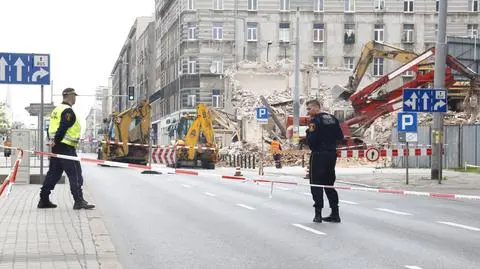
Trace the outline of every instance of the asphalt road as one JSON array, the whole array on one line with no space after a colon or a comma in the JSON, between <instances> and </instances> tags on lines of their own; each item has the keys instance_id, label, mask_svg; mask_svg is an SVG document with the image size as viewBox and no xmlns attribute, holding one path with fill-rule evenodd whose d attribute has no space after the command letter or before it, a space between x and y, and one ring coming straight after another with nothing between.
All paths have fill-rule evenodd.
<instances>
[{"instance_id":1,"label":"asphalt road","mask_svg":"<svg viewBox=\"0 0 480 269\"><path fill-rule=\"evenodd\" d=\"M126 269L143 268L327 268L414 268L457 268L480 268L480 202L418 197L408 197L366 192L340 191L342 224L327 223L317 224L312 222L314 212L309 189L301 186L275 185L273 196L269 197L270 185L179 175L145 175L136 170L88 165L83 167L87 185L97 203L97 207L102 213L123 265ZM324 214L329 214L328 208Z\"/></svg>"}]
</instances>

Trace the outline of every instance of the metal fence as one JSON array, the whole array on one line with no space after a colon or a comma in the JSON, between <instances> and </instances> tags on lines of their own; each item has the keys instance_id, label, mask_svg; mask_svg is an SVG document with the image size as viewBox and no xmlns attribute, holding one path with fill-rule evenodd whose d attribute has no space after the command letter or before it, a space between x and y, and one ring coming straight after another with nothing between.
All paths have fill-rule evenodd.
<instances>
[{"instance_id":1,"label":"metal fence","mask_svg":"<svg viewBox=\"0 0 480 269\"><path fill-rule=\"evenodd\" d=\"M444 126L444 149L443 166L445 169L458 168L463 168L465 163L476 165L480 165L480 125L470 125L460 125ZM432 138L431 134L432 128L429 126L418 126L418 143L409 143L409 148L421 147L417 145L432 145ZM409 167L418 168L431 168L431 156L419 156L417 157L409 157ZM405 167L405 161L406 157L392 157L392 162L394 167ZM392 143L399 143L397 137L397 131L394 129L392 133Z\"/></svg>"}]
</instances>

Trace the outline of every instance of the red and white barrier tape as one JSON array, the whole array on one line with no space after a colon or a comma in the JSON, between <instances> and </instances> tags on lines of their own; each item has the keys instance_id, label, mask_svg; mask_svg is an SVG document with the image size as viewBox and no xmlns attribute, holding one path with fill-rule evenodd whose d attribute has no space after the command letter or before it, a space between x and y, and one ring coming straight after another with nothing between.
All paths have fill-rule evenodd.
<instances>
[{"instance_id":1,"label":"red and white barrier tape","mask_svg":"<svg viewBox=\"0 0 480 269\"><path fill-rule=\"evenodd\" d=\"M340 186L334 186L313 184L287 181L264 179L252 179L242 176L235 176L223 175L201 172L184 169L175 169L173 173L195 176L207 176L209 177L216 176L222 179L234 180L238 181L260 183L282 184L297 185L313 187L334 188L334 189L351 190L384 193L414 196L421 196L443 198L473 200L480 200L480 196L471 195L425 192L409 191L403 190L381 189L360 187ZM72 160L82 162L97 164L103 164L116 167L132 168L144 170L154 170L151 166L147 166L134 164L116 162L72 156L51 153L32 150L23 150L19 148L12 147L8 147L0 145L0 148L8 148L18 150L22 152L28 152L33 154L53 157ZM21 161L19 157L18 163L14 167L17 171ZM14 183L15 178L13 180Z\"/></svg>"},{"instance_id":2,"label":"red and white barrier tape","mask_svg":"<svg viewBox=\"0 0 480 269\"><path fill-rule=\"evenodd\" d=\"M333 186L287 181L264 179L251 179L247 177L243 176L232 176L215 174L195 171L182 169L176 169L175 172L177 174L181 174L195 176L217 177L220 179L226 179L239 181L246 182L263 183L297 185L301 186L314 187L331 188L343 190L361 191L370 192L393 194L408 196L421 196L425 197L446 198L453 199L476 200L480 201L480 196L459 194L438 193L434 192L426 192L412 191L402 190L386 189L370 188L362 187L340 186Z\"/></svg>"},{"instance_id":3,"label":"red and white barrier tape","mask_svg":"<svg viewBox=\"0 0 480 269\"><path fill-rule=\"evenodd\" d=\"M368 152L375 151L378 157L390 157L413 156L432 156L432 148L420 148L398 149L385 149L369 148L371 149L359 150L338 150L336 155L340 158L365 158Z\"/></svg>"},{"instance_id":4,"label":"red and white barrier tape","mask_svg":"<svg viewBox=\"0 0 480 269\"><path fill-rule=\"evenodd\" d=\"M8 186L7 193L7 198L10 193L13 185L16 179L16 178L21 161L23 157L23 150L19 149L18 151L19 153L17 159L14 164L14 165L7 176L4 181L0 186L0 197L5 190Z\"/></svg>"}]
</instances>

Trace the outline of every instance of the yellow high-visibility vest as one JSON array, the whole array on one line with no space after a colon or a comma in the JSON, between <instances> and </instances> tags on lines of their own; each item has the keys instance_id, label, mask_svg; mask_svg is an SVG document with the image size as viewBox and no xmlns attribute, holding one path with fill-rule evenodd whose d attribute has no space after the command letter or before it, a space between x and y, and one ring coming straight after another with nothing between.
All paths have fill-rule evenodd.
<instances>
[{"instance_id":1,"label":"yellow high-visibility vest","mask_svg":"<svg viewBox=\"0 0 480 269\"><path fill-rule=\"evenodd\" d=\"M78 117L76 117L75 123L68 129L64 137L61 142L62 143L75 147L77 147L80 139L81 133L81 126ZM53 139L60 125L61 120L61 116L64 110L71 107L65 104L60 104L53 110L51 115L49 129L48 131L51 139Z\"/></svg>"}]
</instances>

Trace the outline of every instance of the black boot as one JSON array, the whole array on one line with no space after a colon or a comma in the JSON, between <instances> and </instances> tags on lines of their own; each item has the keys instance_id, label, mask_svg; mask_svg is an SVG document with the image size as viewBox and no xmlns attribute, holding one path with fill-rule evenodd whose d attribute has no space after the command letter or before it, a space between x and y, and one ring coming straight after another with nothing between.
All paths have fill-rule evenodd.
<instances>
[{"instance_id":1,"label":"black boot","mask_svg":"<svg viewBox=\"0 0 480 269\"><path fill-rule=\"evenodd\" d=\"M85 209L93 209L95 206L96 205L88 204L88 202L83 199L82 199L78 201L75 201L73 208L74 210Z\"/></svg>"},{"instance_id":2,"label":"black boot","mask_svg":"<svg viewBox=\"0 0 480 269\"><path fill-rule=\"evenodd\" d=\"M50 201L48 196L46 197L42 197L42 195L37 206L37 208L56 208L57 206L58 205L54 204Z\"/></svg>"},{"instance_id":3,"label":"black boot","mask_svg":"<svg viewBox=\"0 0 480 269\"><path fill-rule=\"evenodd\" d=\"M322 223L322 210L321 208L319 209L316 208L315 211L315 216L313 220L313 222Z\"/></svg>"},{"instance_id":4,"label":"black boot","mask_svg":"<svg viewBox=\"0 0 480 269\"><path fill-rule=\"evenodd\" d=\"M332 211L330 216L325 218L322 218L323 221L329 222L340 223L341 221L339 214L339 208L337 207L331 207Z\"/></svg>"}]
</instances>

